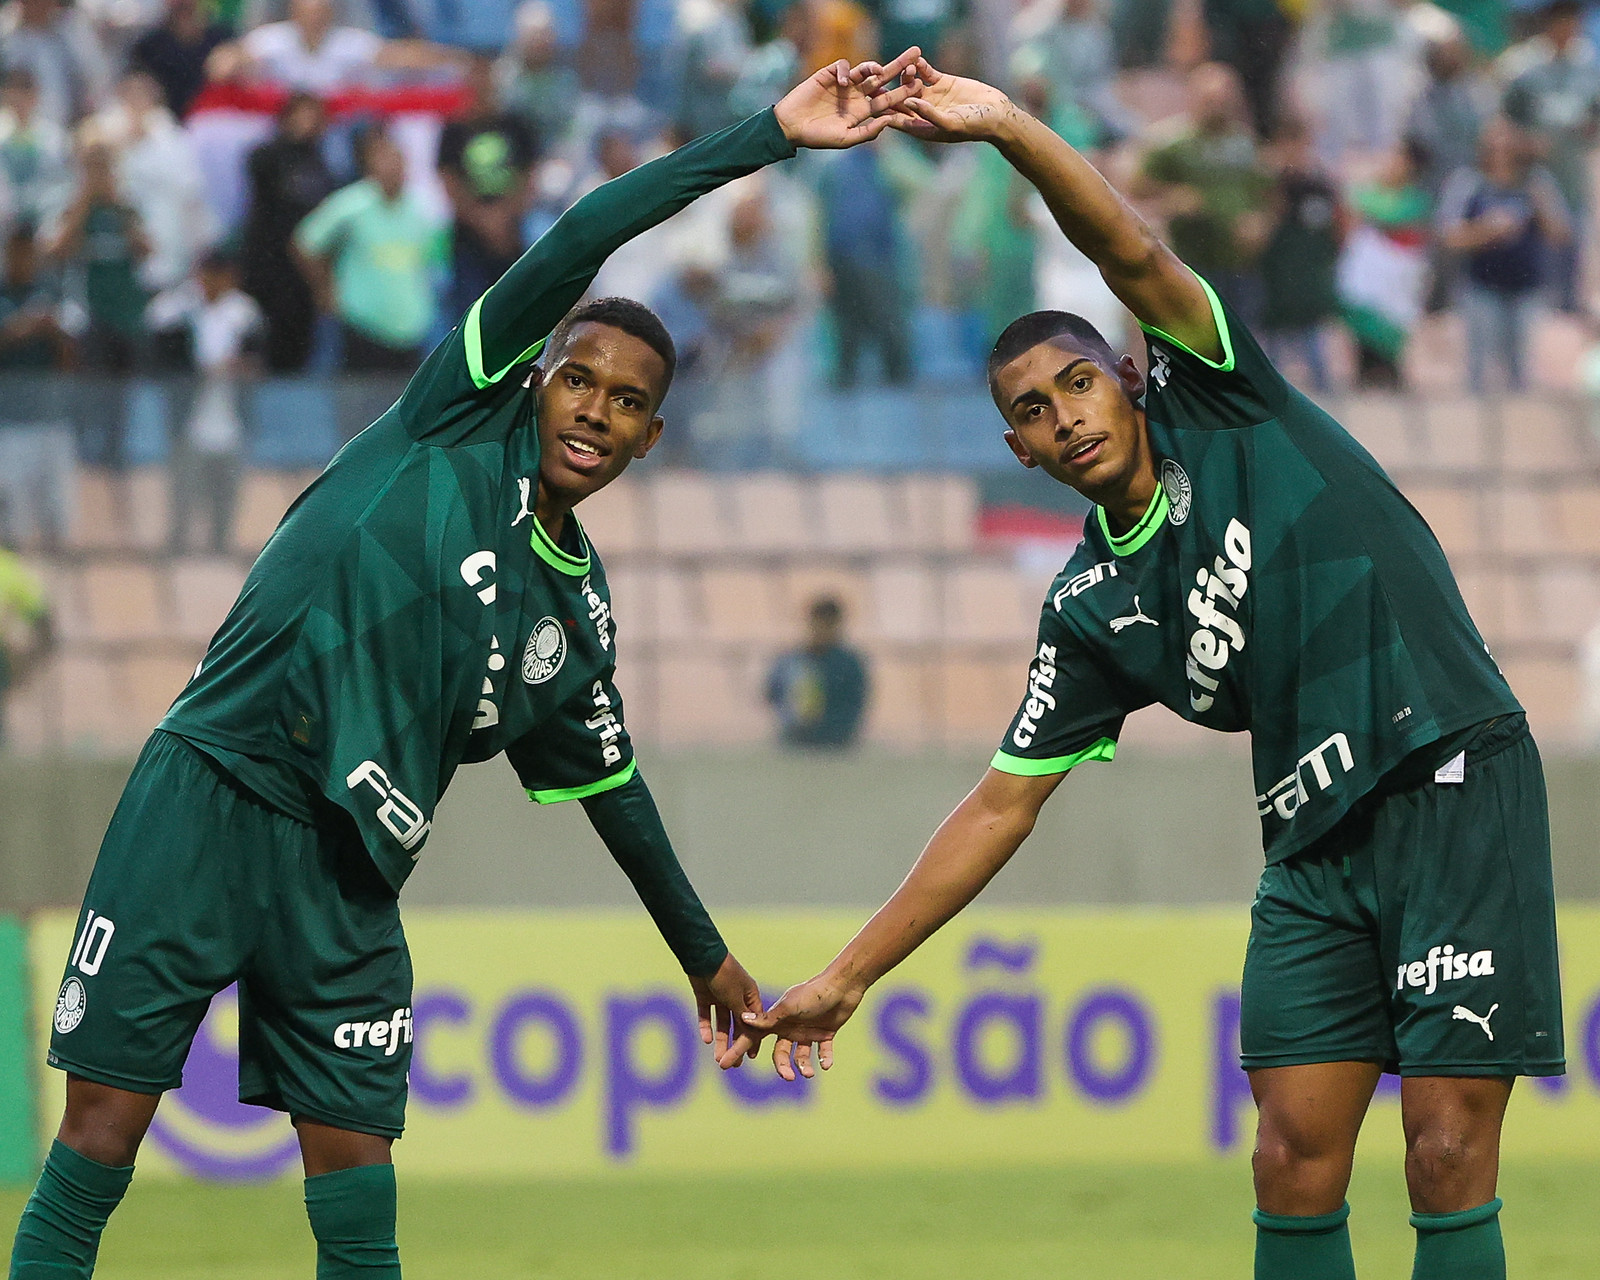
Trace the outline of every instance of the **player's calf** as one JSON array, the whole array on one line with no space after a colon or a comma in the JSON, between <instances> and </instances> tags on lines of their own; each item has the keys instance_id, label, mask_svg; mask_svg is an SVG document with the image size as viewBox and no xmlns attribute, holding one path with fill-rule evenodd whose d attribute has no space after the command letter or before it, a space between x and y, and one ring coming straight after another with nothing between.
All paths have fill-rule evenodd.
<instances>
[{"instance_id":1,"label":"player's calf","mask_svg":"<svg viewBox=\"0 0 1600 1280\"><path fill-rule=\"evenodd\" d=\"M401 1273L396 1242L397 1200L394 1170L390 1160L391 1138L337 1128L296 1115L294 1119L306 1172L305 1205L318 1250L317 1280L399 1280Z\"/></svg>"}]
</instances>

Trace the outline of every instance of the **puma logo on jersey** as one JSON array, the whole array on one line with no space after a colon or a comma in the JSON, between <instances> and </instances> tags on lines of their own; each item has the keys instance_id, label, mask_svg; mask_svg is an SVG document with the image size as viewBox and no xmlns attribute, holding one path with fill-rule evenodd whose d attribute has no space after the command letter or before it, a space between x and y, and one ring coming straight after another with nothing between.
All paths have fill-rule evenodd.
<instances>
[{"instance_id":1,"label":"puma logo on jersey","mask_svg":"<svg viewBox=\"0 0 1600 1280\"><path fill-rule=\"evenodd\" d=\"M514 528L524 519L533 515L534 487L532 480L528 477L519 477L518 481L520 510L510 526Z\"/></svg>"},{"instance_id":2,"label":"puma logo on jersey","mask_svg":"<svg viewBox=\"0 0 1600 1280\"><path fill-rule=\"evenodd\" d=\"M1484 1016L1480 1017L1460 1004L1455 1006L1452 1013L1452 1020L1467 1020L1479 1025L1491 1042L1495 1039L1493 1032L1490 1026L1490 1020L1500 1006L1496 1002Z\"/></svg>"},{"instance_id":3,"label":"puma logo on jersey","mask_svg":"<svg viewBox=\"0 0 1600 1280\"><path fill-rule=\"evenodd\" d=\"M1191 708L1201 714L1214 706L1214 693L1220 686L1220 675L1233 653L1245 648L1245 633L1234 615L1248 589L1252 555L1250 530L1237 519L1231 519L1223 536L1227 561L1219 554L1210 570L1202 566L1196 573L1196 586L1187 594L1186 607L1200 625L1191 634L1185 668L1189 682L1195 687L1190 694Z\"/></svg>"},{"instance_id":4,"label":"puma logo on jersey","mask_svg":"<svg viewBox=\"0 0 1600 1280\"><path fill-rule=\"evenodd\" d=\"M1138 623L1146 623L1153 626L1159 627L1159 622L1155 619L1143 614L1139 596L1135 595L1133 601L1135 608L1135 614L1111 619L1109 623L1112 633L1117 634L1128 627Z\"/></svg>"},{"instance_id":5,"label":"puma logo on jersey","mask_svg":"<svg viewBox=\"0 0 1600 1280\"><path fill-rule=\"evenodd\" d=\"M1170 355L1164 348L1158 345L1151 345L1151 360L1150 377L1155 383L1158 389L1164 389L1170 377L1171 371Z\"/></svg>"}]
</instances>

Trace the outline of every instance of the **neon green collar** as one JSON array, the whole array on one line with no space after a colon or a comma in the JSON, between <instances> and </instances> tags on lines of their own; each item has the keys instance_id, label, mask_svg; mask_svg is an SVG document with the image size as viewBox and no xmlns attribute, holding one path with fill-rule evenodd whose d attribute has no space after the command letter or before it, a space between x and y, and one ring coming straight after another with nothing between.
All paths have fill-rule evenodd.
<instances>
[{"instance_id":1,"label":"neon green collar","mask_svg":"<svg viewBox=\"0 0 1600 1280\"><path fill-rule=\"evenodd\" d=\"M1170 504L1163 486L1158 482L1154 498L1137 524L1126 534L1118 537L1110 531L1104 507L1096 507L1095 511L1101 531L1114 554L1120 557L1131 556L1143 547L1166 522Z\"/></svg>"},{"instance_id":2,"label":"neon green collar","mask_svg":"<svg viewBox=\"0 0 1600 1280\"><path fill-rule=\"evenodd\" d=\"M549 536L536 516L531 517L530 545L535 552L550 566L567 575L580 577L590 572L592 556L586 534L575 513L569 511L569 517L574 523L583 552L581 557L575 556L563 550Z\"/></svg>"}]
</instances>

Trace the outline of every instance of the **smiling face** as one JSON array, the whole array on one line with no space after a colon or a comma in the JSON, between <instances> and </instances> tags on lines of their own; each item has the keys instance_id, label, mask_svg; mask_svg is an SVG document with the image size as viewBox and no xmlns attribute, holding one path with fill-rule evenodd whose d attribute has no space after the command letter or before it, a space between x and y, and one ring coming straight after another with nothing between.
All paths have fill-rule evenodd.
<instances>
[{"instance_id":1,"label":"smiling face","mask_svg":"<svg viewBox=\"0 0 1600 1280\"><path fill-rule=\"evenodd\" d=\"M1037 467L1101 505L1115 509L1143 471L1153 471L1143 414L1133 401L1143 393L1143 380L1130 355L1111 363L1103 353L1091 352L1064 334L1032 346L994 372L994 398L1008 424L1005 440L1025 467Z\"/></svg>"},{"instance_id":2,"label":"smiling face","mask_svg":"<svg viewBox=\"0 0 1600 1280\"><path fill-rule=\"evenodd\" d=\"M666 361L645 341L606 323L582 322L572 326L559 349L548 352L537 390L542 489L565 505L571 506L614 480L633 459L644 457L660 437L664 422L655 412L667 389Z\"/></svg>"}]
</instances>

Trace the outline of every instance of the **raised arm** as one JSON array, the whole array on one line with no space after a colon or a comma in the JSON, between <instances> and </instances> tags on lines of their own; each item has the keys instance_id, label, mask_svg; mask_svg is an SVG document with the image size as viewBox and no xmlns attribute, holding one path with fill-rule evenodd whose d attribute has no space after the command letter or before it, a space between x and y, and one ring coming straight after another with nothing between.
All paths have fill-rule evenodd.
<instances>
[{"instance_id":1,"label":"raised arm","mask_svg":"<svg viewBox=\"0 0 1600 1280\"><path fill-rule=\"evenodd\" d=\"M874 110L889 113L892 127L935 141L987 141L994 145L1023 177L1037 188L1065 236L1096 264L1109 287L1138 320L1173 337L1201 356L1220 359L1224 353L1209 299L1195 274L1165 245L1145 221L1080 153L998 90L981 82L940 73L920 57L915 66L917 92L897 106L888 96L874 100ZM888 83L888 69L865 72L864 82L869 88Z\"/></svg>"},{"instance_id":2,"label":"raised arm","mask_svg":"<svg viewBox=\"0 0 1600 1280\"><path fill-rule=\"evenodd\" d=\"M890 123L886 116L874 116L868 94L843 61L811 75L775 106L741 123L701 138L597 188L568 210L468 312L465 337L473 379L484 386L534 354L537 346L582 295L607 257L623 244L682 209L698 197L737 178L794 155L797 148L844 148L875 137ZM917 53L911 49L887 69L896 77ZM890 92L887 102L905 101L912 89L907 85Z\"/></svg>"},{"instance_id":3,"label":"raised arm","mask_svg":"<svg viewBox=\"0 0 1600 1280\"><path fill-rule=\"evenodd\" d=\"M629 880L690 981L696 1001L702 1041L711 1046L722 1065L735 1066L756 1044L747 1036L739 1053L730 1055L727 1048L737 1020L745 1012L761 1012L762 1002L758 986L728 949L680 865L644 779L634 771L625 784L582 799L591 824Z\"/></svg>"},{"instance_id":4,"label":"raised arm","mask_svg":"<svg viewBox=\"0 0 1600 1280\"><path fill-rule=\"evenodd\" d=\"M773 1064L784 1079L812 1075L812 1044L823 1069L832 1065L832 1037L857 1008L869 987L890 971L975 898L1031 833L1040 810L1066 773L1020 776L991 769L937 830L901 885L820 975L788 991L767 1013L743 1018L752 1038L735 1040L731 1052L754 1054L756 1033L778 1035Z\"/></svg>"}]
</instances>

